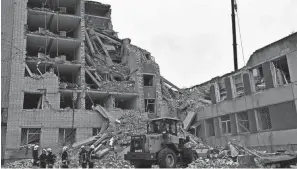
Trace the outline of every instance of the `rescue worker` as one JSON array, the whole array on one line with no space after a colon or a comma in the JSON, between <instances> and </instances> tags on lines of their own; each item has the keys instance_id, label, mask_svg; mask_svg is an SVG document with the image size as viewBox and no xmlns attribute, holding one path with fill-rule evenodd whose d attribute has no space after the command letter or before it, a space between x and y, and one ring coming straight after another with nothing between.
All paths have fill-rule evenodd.
<instances>
[{"instance_id":1,"label":"rescue worker","mask_svg":"<svg viewBox=\"0 0 297 169\"><path fill-rule=\"evenodd\" d=\"M46 160L47 158L46 151L47 153L46 149L43 149L41 155L39 157L40 162L39 165L40 168L46 168Z\"/></svg>"},{"instance_id":2,"label":"rescue worker","mask_svg":"<svg viewBox=\"0 0 297 169\"><path fill-rule=\"evenodd\" d=\"M86 168L87 167L87 163L88 157L87 152L84 146L83 147L82 145L81 150L79 154L79 163L81 164L82 168Z\"/></svg>"},{"instance_id":3,"label":"rescue worker","mask_svg":"<svg viewBox=\"0 0 297 169\"><path fill-rule=\"evenodd\" d=\"M64 148L63 146L62 154L61 158L62 162L61 168L68 168L68 151L67 153L68 148L66 145Z\"/></svg>"},{"instance_id":4,"label":"rescue worker","mask_svg":"<svg viewBox=\"0 0 297 169\"><path fill-rule=\"evenodd\" d=\"M91 144L90 149L88 153L88 160L89 168L93 168L94 166L94 161L95 153L94 148L95 148L93 144L92 146Z\"/></svg>"},{"instance_id":5,"label":"rescue worker","mask_svg":"<svg viewBox=\"0 0 297 169\"><path fill-rule=\"evenodd\" d=\"M48 155L47 153L47 160L48 168L53 168L56 158L55 154L52 153L52 149L50 148L48 148L47 151Z\"/></svg>"},{"instance_id":6,"label":"rescue worker","mask_svg":"<svg viewBox=\"0 0 297 169\"><path fill-rule=\"evenodd\" d=\"M33 149L32 155L33 157L33 166L38 166L38 159L39 161L38 156L38 152L39 146L37 145L35 145Z\"/></svg>"},{"instance_id":7,"label":"rescue worker","mask_svg":"<svg viewBox=\"0 0 297 169\"><path fill-rule=\"evenodd\" d=\"M239 154L239 152L234 145L230 142L229 141L228 145L231 152L231 157L234 162L237 162L237 158Z\"/></svg>"}]
</instances>

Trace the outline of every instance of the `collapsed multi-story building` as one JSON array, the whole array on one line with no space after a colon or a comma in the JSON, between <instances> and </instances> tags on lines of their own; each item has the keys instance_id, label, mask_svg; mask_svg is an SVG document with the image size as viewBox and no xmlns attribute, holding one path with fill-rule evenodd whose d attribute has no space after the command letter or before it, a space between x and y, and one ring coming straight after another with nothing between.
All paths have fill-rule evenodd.
<instances>
[{"instance_id":1,"label":"collapsed multi-story building","mask_svg":"<svg viewBox=\"0 0 297 169\"><path fill-rule=\"evenodd\" d=\"M2 48L1 59L2 69L1 78L2 82L1 97L1 113L2 119L1 133L2 157L8 158L22 158L31 155L20 150L20 146L38 143L42 148L50 147L55 149L64 144L82 140L98 133L103 122L102 117L91 108L95 105L100 105L108 110L112 115L117 116L127 109L131 109L148 113L150 117L160 116L162 106L161 79L159 68L150 53L145 50L131 44L131 39L119 39L113 28L111 20L111 6L97 2L80 0L2 0Z\"/></svg>"},{"instance_id":2,"label":"collapsed multi-story building","mask_svg":"<svg viewBox=\"0 0 297 169\"><path fill-rule=\"evenodd\" d=\"M272 152L283 149L296 151L297 147L297 32L286 37L257 50L253 53L245 66L239 70L213 79L200 85L192 86L184 91L199 92L203 87L208 88L208 98L202 98L211 100L210 105L202 107L186 114L180 118L185 119L186 128L198 136L202 138L210 145L225 146L229 141L236 140L240 140L245 146L267 151Z\"/></svg>"}]
</instances>

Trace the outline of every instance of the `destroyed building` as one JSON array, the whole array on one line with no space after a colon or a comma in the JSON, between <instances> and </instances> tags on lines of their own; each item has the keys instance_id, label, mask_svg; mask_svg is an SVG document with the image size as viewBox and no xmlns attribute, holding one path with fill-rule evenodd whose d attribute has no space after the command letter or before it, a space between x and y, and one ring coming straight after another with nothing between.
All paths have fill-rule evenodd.
<instances>
[{"instance_id":1,"label":"destroyed building","mask_svg":"<svg viewBox=\"0 0 297 169\"><path fill-rule=\"evenodd\" d=\"M118 38L117 32L113 30L111 19L111 6L97 2L81 0L2 0L2 24L2 48L1 59L2 69L1 78L2 82L1 95L1 115L2 157L8 159L30 157L30 153L19 149L23 145L38 143L42 148L51 147L55 152L63 145L88 138L97 134L103 123L103 117L97 112L93 110L93 106L100 105L105 108L115 117L130 109L145 112L151 117L160 116L162 105L161 79L159 67L149 52L131 44L131 40Z\"/></svg>"},{"instance_id":2,"label":"destroyed building","mask_svg":"<svg viewBox=\"0 0 297 169\"><path fill-rule=\"evenodd\" d=\"M180 112L186 112L186 116L182 113L179 114L182 120L184 120L185 128L192 133L205 140L209 145L224 146L233 139L238 140L245 146L269 152L275 152L278 150L291 150L296 151L297 147L297 48L297 32L257 50L253 53L245 66L237 71L229 73L223 76L214 78L208 82L183 90L197 96L201 100L196 100L193 104L198 104L197 109L189 109ZM190 106L189 101L181 105L181 110ZM212 101L208 104L201 104L209 100ZM200 94L203 90L203 95Z\"/></svg>"}]
</instances>

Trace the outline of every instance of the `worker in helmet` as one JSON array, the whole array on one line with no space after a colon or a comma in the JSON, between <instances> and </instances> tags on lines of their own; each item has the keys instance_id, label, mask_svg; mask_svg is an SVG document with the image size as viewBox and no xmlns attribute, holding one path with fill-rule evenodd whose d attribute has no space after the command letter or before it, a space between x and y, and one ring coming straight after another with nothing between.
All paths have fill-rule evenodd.
<instances>
[{"instance_id":1,"label":"worker in helmet","mask_svg":"<svg viewBox=\"0 0 297 169\"><path fill-rule=\"evenodd\" d=\"M33 166L38 166L38 160L39 160L38 156L39 146L37 145L35 145L33 149L32 155L33 157Z\"/></svg>"},{"instance_id":2,"label":"worker in helmet","mask_svg":"<svg viewBox=\"0 0 297 169\"><path fill-rule=\"evenodd\" d=\"M83 147L82 145L81 150L79 154L79 163L81 164L82 168L86 168L87 167L87 163L88 157L87 159L88 155L86 154L88 154L84 146Z\"/></svg>"},{"instance_id":3,"label":"worker in helmet","mask_svg":"<svg viewBox=\"0 0 297 169\"><path fill-rule=\"evenodd\" d=\"M39 157L40 162L39 165L40 168L46 168L46 162L47 158L46 151L47 153L46 149L43 149L41 155Z\"/></svg>"},{"instance_id":4,"label":"worker in helmet","mask_svg":"<svg viewBox=\"0 0 297 169\"><path fill-rule=\"evenodd\" d=\"M50 148L48 148L47 151L48 155L47 153L47 160L48 168L53 168L56 158L56 155L52 153L52 149Z\"/></svg>"},{"instance_id":5,"label":"worker in helmet","mask_svg":"<svg viewBox=\"0 0 297 169\"><path fill-rule=\"evenodd\" d=\"M95 153L94 149L95 149L94 145L92 145L91 144L90 149L88 153L88 160L89 168L93 168L94 166L94 161Z\"/></svg>"},{"instance_id":6,"label":"worker in helmet","mask_svg":"<svg viewBox=\"0 0 297 169\"><path fill-rule=\"evenodd\" d=\"M62 154L61 158L62 162L61 168L68 168L68 151L67 153L68 148L66 145L64 148L63 146Z\"/></svg>"}]
</instances>

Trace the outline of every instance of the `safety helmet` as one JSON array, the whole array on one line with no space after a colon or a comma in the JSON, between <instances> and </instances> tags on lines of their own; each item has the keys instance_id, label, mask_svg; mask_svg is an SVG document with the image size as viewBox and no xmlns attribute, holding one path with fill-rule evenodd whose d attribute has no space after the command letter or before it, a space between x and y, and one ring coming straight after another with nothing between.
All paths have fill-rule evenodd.
<instances>
[{"instance_id":1,"label":"safety helmet","mask_svg":"<svg viewBox=\"0 0 297 169\"><path fill-rule=\"evenodd\" d=\"M36 145L34 146L34 150L37 150L39 147L40 146Z\"/></svg>"},{"instance_id":2,"label":"safety helmet","mask_svg":"<svg viewBox=\"0 0 297 169\"><path fill-rule=\"evenodd\" d=\"M94 145L91 145L90 148L93 149L95 148Z\"/></svg>"},{"instance_id":3,"label":"safety helmet","mask_svg":"<svg viewBox=\"0 0 297 169\"><path fill-rule=\"evenodd\" d=\"M81 146L81 149L85 149L85 146Z\"/></svg>"},{"instance_id":4,"label":"safety helmet","mask_svg":"<svg viewBox=\"0 0 297 169\"><path fill-rule=\"evenodd\" d=\"M66 151L68 148L69 147L65 146L63 147L63 151Z\"/></svg>"},{"instance_id":5,"label":"safety helmet","mask_svg":"<svg viewBox=\"0 0 297 169\"><path fill-rule=\"evenodd\" d=\"M47 151L50 152L53 150L50 148L48 148Z\"/></svg>"}]
</instances>

